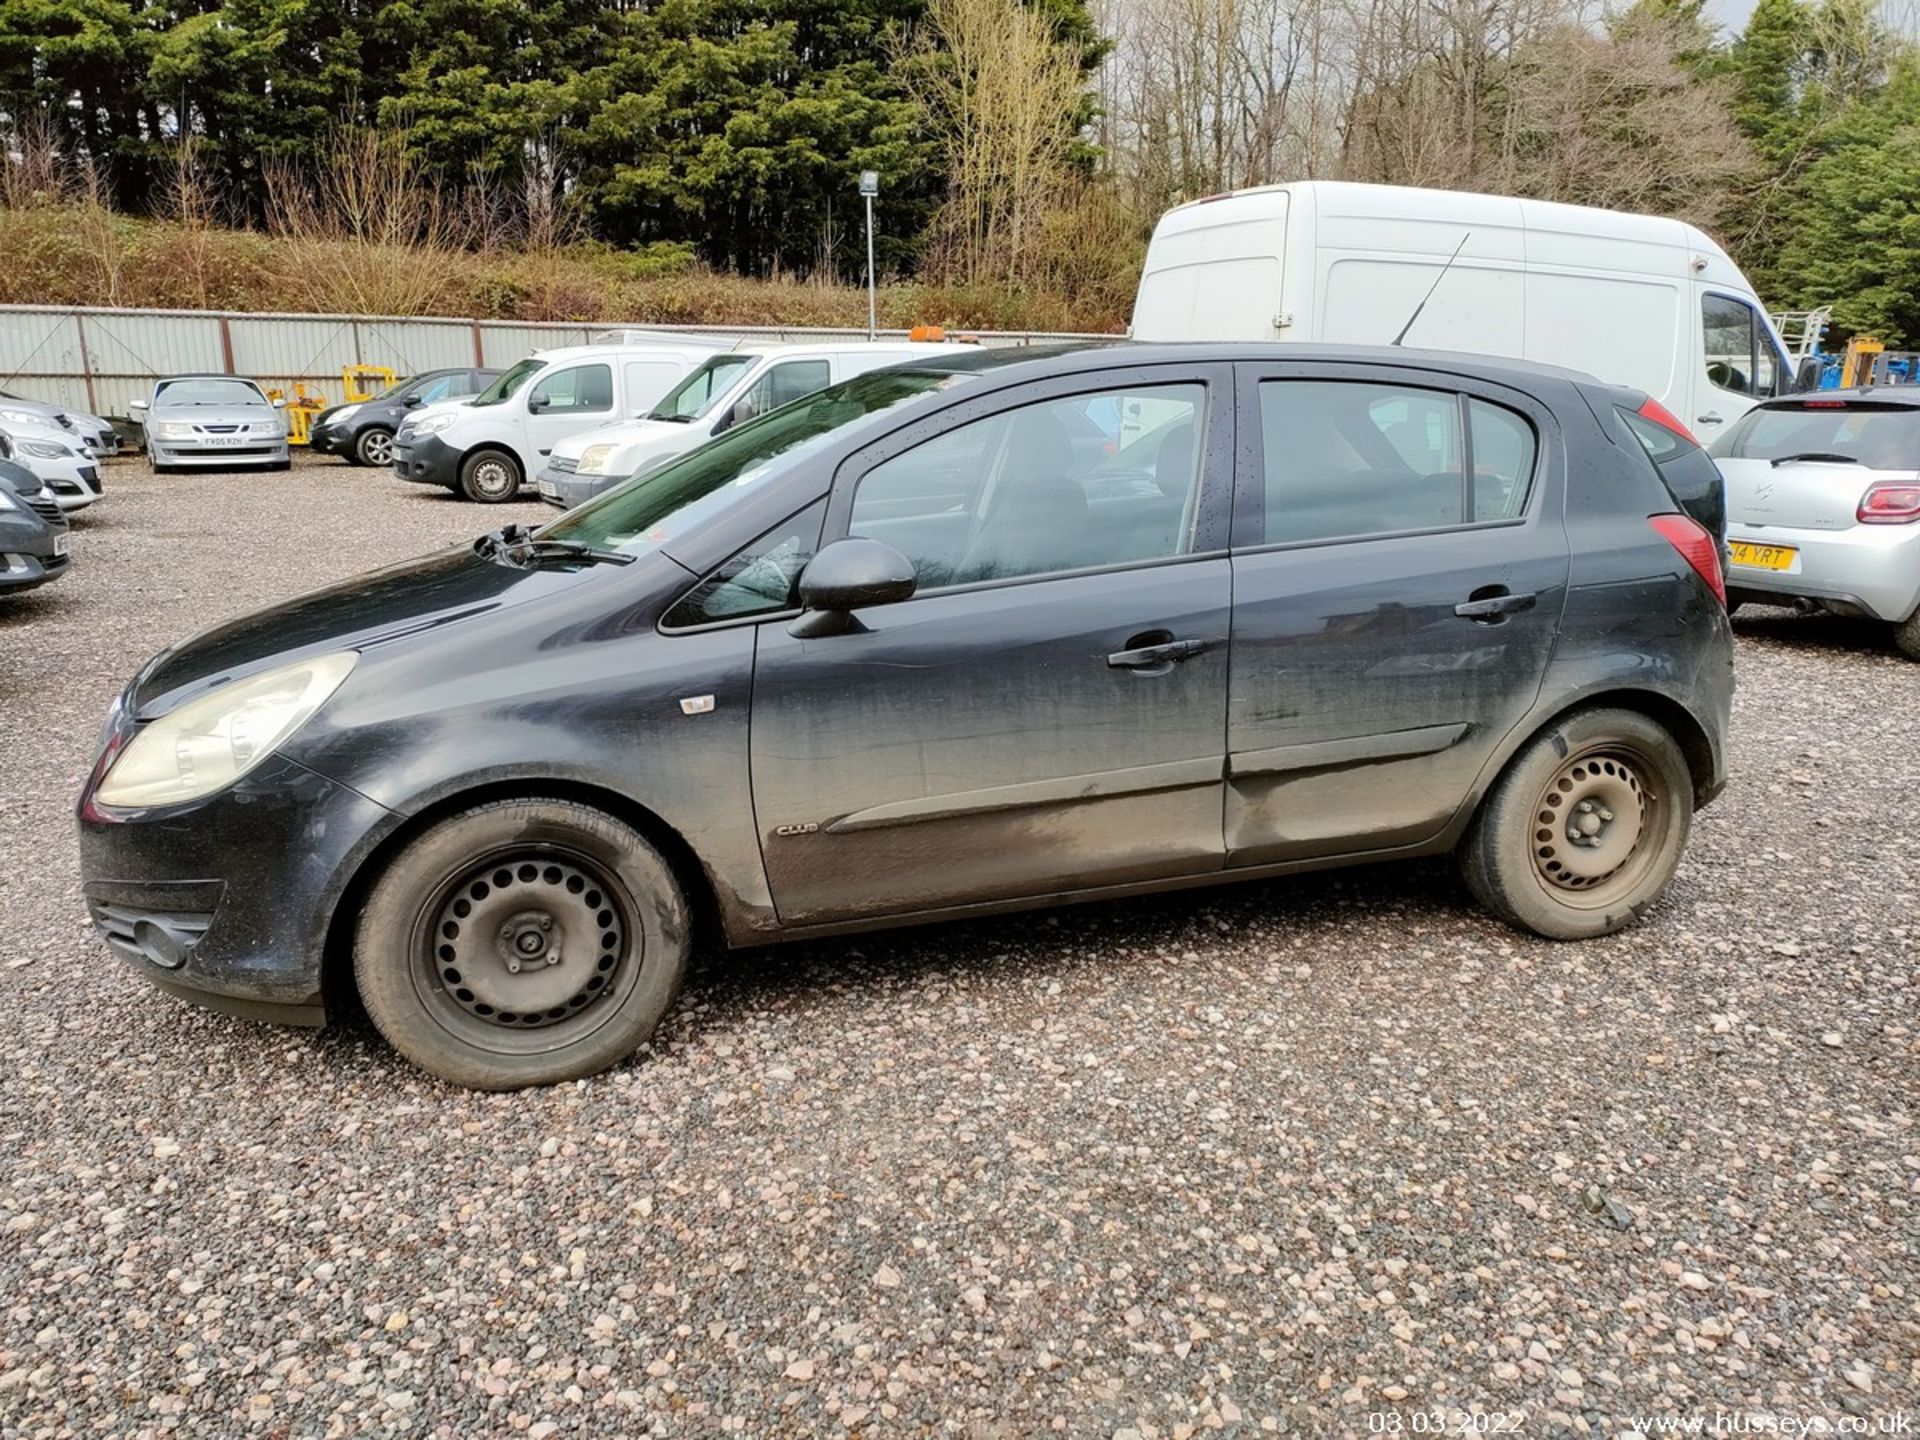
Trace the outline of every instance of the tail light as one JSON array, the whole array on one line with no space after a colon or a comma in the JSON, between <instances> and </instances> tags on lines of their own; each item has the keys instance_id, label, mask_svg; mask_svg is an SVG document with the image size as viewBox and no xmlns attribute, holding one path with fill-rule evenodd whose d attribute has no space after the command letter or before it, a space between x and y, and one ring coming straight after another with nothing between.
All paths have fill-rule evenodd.
<instances>
[{"instance_id":1,"label":"tail light","mask_svg":"<svg viewBox=\"0 0 1920 1440\"><path fill-rule=\"evenodd\" d=\"M1856 513L1857 522L1864 524L1908 524L1920 519L1920 482L1878 482L1869 487L1860 500Z\"/></svg>"},{"instance_id":2,"label":"tail light","mask_svg":"<svg viewBox=\"0 0 1920 1440\"><path fill-rule=\"evenodd\" d=\"M1641 417L1667 430L1698 449L1698 441L1681 421L1655 399L1647 397L1637 411Z\"/></svg>"},{"instance_id":3,"label":"tail light","mask_svg":"<svg viewBox=\"0 0 1920 1440\"><path fill-rule=\"evenodd\" d=\"M1701 578L1724 607L1726 601L1725 581L1721 568L1719 546L1712 533L1686 515L1674 513L1649 516L1649 524L1674 547Z\"/></svg>"}]
</instances>

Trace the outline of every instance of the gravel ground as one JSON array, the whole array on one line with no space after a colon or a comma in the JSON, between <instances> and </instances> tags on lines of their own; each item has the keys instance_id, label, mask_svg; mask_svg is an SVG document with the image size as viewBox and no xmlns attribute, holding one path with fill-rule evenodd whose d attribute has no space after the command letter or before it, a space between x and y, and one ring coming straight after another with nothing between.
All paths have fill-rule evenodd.
<instances>
[{"instance_id":1,"label":"gravel ground","mask_svg":"<svg viewBox=\"0 0 1920 1440\"><path fill-rule=\"evenodd\" d=\"M118 968L84 924L68 815L110 698L148 653L213 620L542 509L485 511L360 470L304 464L288 476L155 478L120 462L105 502L75 524L76 572L33 596L0 602L0 901L8 942L0 953L0 1430L9 1435L827 1435L1137 1435L1412 1432L1417 1410L1525 1434L1617 1433L1634 1417L1731 1411L1886 1423L1920 1408L1920 1004L1916 1004L1920 675L1870 626L1743 612L1733 789L1704 815L1671 900L1641 929L1583 946L1536 943L1480 917L1442 864L1384 868L764 952L704 964L650 1053L609 1076L545 1092L490 1097L451 1090L400 1064L362 1021L322 1034L252 1026L179 1007Z\"/></svg>"}]
</instances>

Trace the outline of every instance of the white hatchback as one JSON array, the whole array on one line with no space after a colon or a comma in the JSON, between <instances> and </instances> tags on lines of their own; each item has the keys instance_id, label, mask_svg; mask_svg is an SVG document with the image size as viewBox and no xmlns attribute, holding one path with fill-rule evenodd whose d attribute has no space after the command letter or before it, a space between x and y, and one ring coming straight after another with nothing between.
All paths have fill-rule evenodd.
<instances>
[{"instance_id":1,"label":"white hatchback","mask_svg":"<svg viewBox=\"0 0 1920 1440\"><path fill-rule=\"evenodd\" d=\"M1817 392L1767 401L1749 412L1710 449L1726 481L1729 547L1728 590L1730 602L1794 603L1891 622L1899 649L1920 660L1920 385Z\"/></svg>"}]
</instances>

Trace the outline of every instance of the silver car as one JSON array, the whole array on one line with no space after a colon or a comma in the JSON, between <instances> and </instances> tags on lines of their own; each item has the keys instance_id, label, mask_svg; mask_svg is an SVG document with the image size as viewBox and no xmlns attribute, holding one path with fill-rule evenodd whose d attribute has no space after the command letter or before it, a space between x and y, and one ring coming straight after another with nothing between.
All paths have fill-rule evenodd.
<instances>
[{"instance_id":1,"label":"silver car","mask_svg":"<svg viewBox=\"0 0 1920 1440\"><path fill-rule=\"evenodd\" d=\"M1730 602L1800 603L1842 614L1865 616L1892 623L1897 646L1911 658L1920 659L1920 386L1896 386L1810 393L1770 400L1752 409L1711 447L1726 483L1729 554L1727 585Z\"/></svg>"},{"instance_id":2,"label":"silver car","mask_svg":"<svg viewBox=\"0 0 1920 1440\"><path fill-rule=\"evenodd\" d=\"M70 438L76 439L97 458L116 454L120 447L120 439L114 427L103 418L48 402L38 401L0 388L0 425L16 428L58 430Z\"/></svg>"},{"instance_id":3,"label":"silver car","mask_svg":"<svg viewBox=\"0 0 1920 1440\"><path fill-rule=\"evenodd\" d=\"M185 467L221 469L258 466L284 471L290 464L286 422L280 411L284 402L272 399L252 380L224 375L183 375L157 380L150 400L133 402L131 408L145 429L147 455L156 474Z\"/></svg>"}]
</instances>

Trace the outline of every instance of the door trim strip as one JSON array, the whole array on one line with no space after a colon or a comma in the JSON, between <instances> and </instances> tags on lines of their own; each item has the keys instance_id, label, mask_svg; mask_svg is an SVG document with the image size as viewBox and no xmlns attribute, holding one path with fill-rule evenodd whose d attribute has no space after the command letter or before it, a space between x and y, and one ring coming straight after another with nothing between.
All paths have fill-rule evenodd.
<instances>
[{"instance_id":1,"label":"door trim strip","mask_svg":"<svg viewBox=\"0 0 1920 1440\"><path fill-rule=\"evenodd\" d=\"M842 834L933 820L1040 806L1220 784L1224 768L1221 756L1154 764L890 802L846 815L821 826L822 834Z\"/></svg>"},{"instance_id":2,"label":"door trim strip","mask_svg":"<svg viewBox=\"0 0 1920 1440\"><path fill-rule=\"evenodd\" d=\"M1228 774L1231 779L1301 770L1331 768L1387 759L1415 757L1440 751L1458 742L1470 728L1467 722L1463 722L1241 752L1228 756Z\"/></svg>"}]
</instances>

